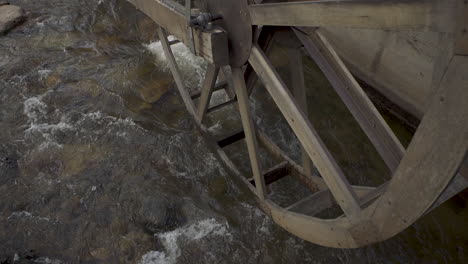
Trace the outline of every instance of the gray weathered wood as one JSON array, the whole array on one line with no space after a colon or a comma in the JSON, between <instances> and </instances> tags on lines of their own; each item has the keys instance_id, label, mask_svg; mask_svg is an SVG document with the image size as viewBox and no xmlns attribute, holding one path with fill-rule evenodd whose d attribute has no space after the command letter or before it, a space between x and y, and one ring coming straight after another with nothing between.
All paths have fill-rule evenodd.
<instances>
[{"instance_id":1,"label":"gray weathered wood","mask_svg":"<svg viewBox=\"0 0 468 264\"><path fill-rule=\"evenodd\" d=\"M256 188L256 192L260 199L265 199L267 194L259 157L257 139L255 129L252 118L250 113L249 104L249 100L245 84L243 72L241 68L233 68L232 71L233 81L239 105L239 109L241 117L250 159L253 175L255 182Z\"/></svg>"},{"instance_id":2,"label":"gray weathered wood","mask_svg":"<svg viewBox=\"0 0 468 264\"><path fill-rule=\"evenodd\" d=\"M191 98L185 86L183 81L178 67L168 41L167 39L167 35L164 28L159 27L158 31L160 40L166 57L172 74L179 92L182 98L183 102L184 102L189 113L196 119L196 112L195 107Z\"/></svg>"},{"instance_id":3,"label":"gray weathered wood","mask_svg":"<svg viewBox=\"0 0 468 264\"><path fill-rule=\"evenodd\" d=\"M173 35L189 48L192 42L189 38L189 31L191 30L187 25L185 9L174 1L152 0L127 0L148 16L159 25L167 30L169 34ZM193 41L196 54L204 58L210 62L219 66L229 64L229 56L226 32L218 28L214 28L210 30L193 30ZM175 3L170 5L169 3Z\"/></svg>"},{"instance_id":4,"label":"gray weathered wood","mask_svg":"<svg viewBox=\"0 0 468 264\"><path fill-rule=\"evenodd\" d=\"M331 45L321 33L316 31L310 31L306 34L297 29L293 29L296 34L304 45L306 49L328 79L346 105L371 141L376 149L392 172L396 170L404 154L404 148L373 104L341 60Z\"/></svg>"},{"instance_id":5,"label":"gray weathered wood","mask_svg":"<svg viewBox=\"0 0 468 264\"><path fill-rule=\"evenodd\" d=\"M373 206L372 222L379 231L378 236L384 239L396 234L414 222L430 208L450 183L467 153L468 147L468 108L466 104L468 100L468 80L465 75L468 67L468 56L454 56L441 83L438 91L433 97L432 103L424 117L406 152L405 156L385 192L379 200Z\"/></svg>"},{"instance_id":6,"label":"gray weathered wood","mask_svg":"<svg viewBox=\"0 0 468 264\"><path fill-rule=\"evenodd\" d=\"M468 1L464 0L457 0L456 26L455 33L455 53L461 55L468 55Z\"/></svg>"},{"instance_id":7,"label":"gray weathered wood","mask_svg":"<svg viewBox=\"0 0 468 264\"><path fill-rule=\"evenodd\" d=\"M279 160L283 160L287 161L291 168L290 174L295 177L300 181L310 190L314 192L321 190L328 189L328 188L322 178L314 174L309 175L305 173L304 169L298 164L290 158L287 155L280 147L276 145L272 139L271 139L264 133L261 130L257 129L257 136L259 141L266 150L274 157Z\"/></svg>"},{"instance_id":8,"label":"gray weathered wood","mask_svg":"<svg viewBox=\"0 0 468 264\"><path fill-rule=\"evenodd\" d=\"M201 96L199 102L197 114L198 122L203 123L203 120L209 106L214 87L216 83L217 77L219 72L219 68L214 65L210 64L206 73L205 77L201 90Z\"/></svg>"},{"instance_id":9,"label":"gray weathered wood","mask_svg":"<svg viewBox=\"0 0 468 264\"><path fill-rule=\"evenodd\" d=\"M365 1L338 1L308 1L281 3L249 5L252 22L255 25L296 26L319 27L330 27L337 26L355 28L367 28L374 29L431 31L442 32L453 32L451 17L454 11L450 9L453 1L441 0L415 0L411 1L405 0Z\"/></svg>"},{"instance_id":10,"label":"gray weathered wood","mask_svg":"<svg viewBox=\"0 0 468 264\"><path fill-rule=\"evenodd\" d=\"M352 220L357 217L361 211L355 194L351 188L347 180L320 138L315 130L295 103L292 96L282 81L261 50L254 44L249 62L265 85L265 86L294 132L323 178L345 214Z\"/></svg>"},{"instance_id":11,"label":"gray weathered wood","mask_svg":"<svg viewBox=\"0 0 468 264\"><path fill-rule=\"evenodd\" d=\"M304 74L302 56L300 49L292 49L288 49L289 60L291 72L291 76L294 96L297 102L299 107L307 114L308 110L307 102L307 98L304 80ZM305 174L312 175L313 164L302 146L302 164Z\"/></svg>"}]
</instances>

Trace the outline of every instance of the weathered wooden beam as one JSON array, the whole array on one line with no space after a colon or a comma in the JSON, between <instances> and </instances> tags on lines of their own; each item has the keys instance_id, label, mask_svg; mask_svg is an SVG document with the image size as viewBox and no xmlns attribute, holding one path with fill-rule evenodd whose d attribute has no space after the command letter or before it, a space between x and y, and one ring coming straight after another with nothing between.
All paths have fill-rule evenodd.
<instances>
[{"instance_id":1,"label":"weathered wooden beam","mask_svg":"<svg viewBox=\"0 0 468 264\"><path fill-rule=\"evenodd\" d=\"M309 121L305 118L303 113L295 103L292 96L281 79L278 74L271 65L263 52L254 44L249 60L250 63L270 94L301 143L333 194L342 209L351 220L357 218L361 210L355 195L343 173Z\"/></svg>"},{"instance_id":2,"label":"weathered wooden beam","mask_svg":"<svg viewBox=\"0 0 468 264\"><path fill-rule=\"evenodd\" d=\"M265 180L265 184L268 185L281 179L289 175L289 165L287 161L284 161L279 164L273 167L266 171L263 175ZM255 186L255 182L253 178L252 178L248 180L251 184Z\"/></svg>"},{"instance_id":3,"label":"weathered wooden beam","mask_svg":"<svg viewBox=\"0 0 468 264\"><path fill-rule=\"evenodd\" d=\"M210 113L217 110L229 105L230 105L236 102L237 100L237 98L234 98L234 99L226 101L226 102L218 104L218 105L212 107L207 110L207 113Z\"/></svg>"},{"instance_id":4,"label":"weathered wooden beam","mask_svg":"<svg viewBox=\"0 0 468 264\"><path fill-rule=\"evenodd\" d=\"M218 146L221 148L223 148L241 140L245 138L245 134L244 131L240 131L219 141L218 142Z\"/></svg>"},{"instance_id":5,"label":"weathered wooden beam","mask_svg":"<svg viewBox=\"0 0 468 264\"><path fill-rule=\"evenodd\" d=\"M439 32L453 32L452 19L453 9L450 9L454 1L446 0L381 0L347 1L335 0L337 1L307 1L250 5L249 8L253 25L294 26L321 27L332 27L337 26L341 27L398 30L434 31Z\"/></svg>"},{"instance_id":6,"label":"weathered wooden beam","mask_svg":"<svg viewBox=\"0 0 468 264\"><path fill-rule=\"evenodd\" d=\"M257 136L259 141L266 150L275 158L279 160L283 160L287 161L290 166L290 172L291 176L295 177L304 184L307 188L313 192L323 190L328 188L326 184L322 178L314 174L310 175L307 175L302 167L290 158L279 146L275 144L273 140L271 139L264 133L261 130L257 129Z\"/></svg>"},{"instance_id":7,"label":"weathered wooden beam","mask_svg":"<svg viewBox=\"0 0 468 264\"><path fill-rule=\"evenodd\" d=\"M203 123L203 120L208 108L210 103L213 90L214 87L216 82L219 71L219 67L216 66L212 64L211 63L208 67L204 81L201 90L201 96L199 102L197 114L198 122Z\"/></svg>"},{"instance_id":8,"label":"weathered wooden beam","mask_svg":"<svg viewBox=\"0 0 468 264\"><path fill-rule=\"evenodd\" d=\"M228 84L226 81L220 81L222 82L218 82L213 89L212 93L213 92L218 91L224 89L226 89ZM199 98L201 95L201 91L197 91L190 94L192 100Z\"/></svg>"},{"instance_id":9,"label":"weathered wooden beam","mask_svg":"<svg viewBox=\"0 0 468 264\"><path fill-rule=\"evenodd\" d=\"M194 104L188 92L182 79L182 77L174 56L170 47L169 43L167 39L167 34L164 28L159 27L158 32L161 43L170 68L171 72L176 83L177 88L188 111L196 119L196 112Z\"/></svg>"},{"instance_id":10,"label":"weathered wooden beam","mask_svg":"<svg viewBox=\"0 0 468 264\"><path fill-rule=\"evenodd\" d=\"M304 113L308 114L307 98L305 85L302 55L300 50L296 48L289 48L288 50L289 60L291 72L291 76L293 89L293 93L298 105L303 111ZM313 164L307 154L303 147L301 145L302 159L302 164L305 174L312 175Z\"/></svg>"},{"instance_id":11,"label":"weathered wooden beam","mask_svg":"<svg viewBox=\"0 0 468 264\"><path fill-rule=\"evenodd\" d=\"M392 172L396 170L404 154L404 148L373 104L347 68L326 38L319 32L315 30L306 34L296 28L292 28L305 47L312 58L317 64L328 79L363 130L372 142L376 149Z\"/></svg>"},{"instance_id":12,"label":"weathered wooden beam","mask_svg":"<svg viewBox=\"0 0 468 264\"><path fill-rule=\"evenodd\" d=\"M332 195L329 189L325 189L314 193L306 197L287 207L286 209L294 212L304 214L309 216L313 216L328 208L332 207L333 205L337 204ZM360 186L351 186L359 199L359 204L363 207L383 193L387 184L384 184L376 188L372 187Z\"/></svg>"},{"instance_id":13,"label":"weathered wooden beam","mask_svg":"<svg viewBox=\"0 0 468 264\"><path fill-rule=\"evenodd\" d=\"M167 30L169 34L173 35L188 47L191 45L190 34L191 28L188 27L188 23L185 12L185 8L173 1L155 0L126 0L128 1L148 16L159 25ZM226 32L218 28L212 28L214 29L202 31L193 29L193 42L196 54L204 58L213 64L220 66L229 64L229 58L227 36Z\"/></svg>"},{"instance_id":14,"label":"weathered wooden beam","mask_svg":"<svg viewBox=\"0 0 468 264\"><path fill-rule=\"evenodd\" d=\"M253 122L250 112L249 100L245 84L243 72L242 68L233 68L232 71L233 80L235 89L239 104L239 109L240 113L246 141L250 159L251 163L251 166L256 187L256 193L261 200L265 199L267 192L265 185L265 180L263 176L260 161L258 150L258 146L255 128Z\"/></svg>"}]
</instances>

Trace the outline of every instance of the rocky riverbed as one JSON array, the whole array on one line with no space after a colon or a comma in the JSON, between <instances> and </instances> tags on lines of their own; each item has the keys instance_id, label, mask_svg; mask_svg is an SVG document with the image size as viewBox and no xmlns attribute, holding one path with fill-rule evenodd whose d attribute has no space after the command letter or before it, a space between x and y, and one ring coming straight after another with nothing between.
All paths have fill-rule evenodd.
<instances>
[{"instance_id":1,"label":"rocky riverbed","mask_svg":"<svg viewBox=\"0 0 468 264\"><path fill-rule=\"evenodd\" d=\"M177 93L156 35L156 25L123 0L10 0L10 6L22 7L23 22L9 28L0 40L0 263L295 263L464 263L467 259L468 232L465 227L468 215L465 200L460 196L451 200L419 221L405 232L386 242L356 250L328 249L300 240L278 227L260 211L253 196L237 183L219 160L187 112ZM340 162L358 183L369 179L363 176L380 170L379 160L372 166L367 144L353 145L347 142L361 142L349 122L337 119L343 111L340 105L329 105L325 98L334 98L314 67L309 61L306 74L317 92L308 96L316 102L310 111L331 148L340 155ZM268 118L275 110L259 111L270 107L260 86L253 99L259 126L269 129L277 140L297 158L297 142L291 142L289 131L282 121ZM195 90L202 78L207 65L199 58L194 57L179 43L174 49L188 86ZM273 61L281 67L282 59L280 49ZM216 132L220 125L213 121L209 128ZM354 156L346 146L363 153ZM280 200L284 190L278 188L275 192ZM233 123L238 119L219 112ZM319 120L318 109L326 115ZM216 95L215 100L223 100L223 95Z\"/></svg>"}]
</instances>

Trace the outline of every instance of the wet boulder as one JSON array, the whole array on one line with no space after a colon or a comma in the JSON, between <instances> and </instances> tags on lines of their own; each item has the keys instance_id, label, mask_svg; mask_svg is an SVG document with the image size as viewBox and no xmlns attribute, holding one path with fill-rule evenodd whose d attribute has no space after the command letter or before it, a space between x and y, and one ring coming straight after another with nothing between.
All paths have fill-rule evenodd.
<instances>
[{"instance_id":1,"label":"wet boulder","mask_svg":"<svg viewBox=\"0 0 468 264\"><path fill-rule=\"evenodd\" d=\"M0 2L0 35L5 33L20 23L25 19L24 11L20 7L12 5L4 4L4 2Z\"/></svg>"}]
</instances>

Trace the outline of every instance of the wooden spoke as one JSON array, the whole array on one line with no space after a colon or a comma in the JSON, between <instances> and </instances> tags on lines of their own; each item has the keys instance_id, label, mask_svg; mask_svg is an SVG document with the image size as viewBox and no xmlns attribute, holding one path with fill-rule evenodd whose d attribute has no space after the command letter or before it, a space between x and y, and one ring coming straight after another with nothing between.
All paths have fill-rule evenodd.
<instances>
[{"instance_id":1,"label":"wooden spoke","mask_svg":"<svg viewBox=\"0 0 468 264\"><path fill-rule=\"evenodd\" d=\"M241 117L250 159L253 175L255 182L256 192L260 199L265 199L266 193L265 181L263 176L259 157L257 140L256 136L255 129L251 116L249 106L249 101L247 91L245 84L243 72L241 68L232 68L233 81L237 96L239 105L239 109Z\"/></svg>"},{"instance_id":2,"label":"wooden spoke","mask_svg":"<svg viewBox=\"0 0 468 264\"><path fill-rule=\"evenodd\" d=\"M272 46L275 33L274 29L271 27L263 27L257 29L256 33L258 33L258 37L254 42L267 54L268 54ZM253 91L253 89L258 78L253 69L248 63L244 73L249 96Z\"/></svg>"},{"instance_id":3,"label":"wooden spoke","mask_svg":"<svg viewBox=\"0 0 468 264\"><path fill-rule=\"evenodd\" d=\"M265 86L299 140L321 174L328 186L330 190L345 213L351 219L357 217L361 210L354 192L351 188L347 180L331 155L308 120L305 118L303 113L295 103L292 96L261 50L254 44L249 61L249 62L265 85Z\"/></svg>"},{"instance_id":4,"label":"wooden spoke","mask_svg":"<svg viewBox=\"0 0 468 264\"><path fill-rule=\"evenodd\" d=\"M169 43L167 39L167 35L164 28L160 27L159 26L158 31L160 40L167 60L172 74L179 92L189 112L192 116L196 118L196 112L195 107L189 93L186 89L184 84L178 67L171 49Z\"/></svg>"},{"instance_id":5,"label":"wooden spoke","mask_svg":"<svg viewBox=\"0 0 468 264\"><path fill-rule=\"evenodd\" d=\"M203 123L203 120L209 106L214 87L215 87L216 82L219 71L219 67L214 66L216 65L209 64L207 72L201 90L201 95L198 107L197 116L197 118L199 123Z\"/></svg>"},{"instance_id":6,"label":"wooden spoke","mask_svg":"<svg viewBox=\"0 0 468 264\"><path fill-rule=\"evenodd\" d=\"M290 48L288 51L291 72L291 76L294 96L297 102L299 107L307 114L308 109L307 104L306 90L305 88L302 55L299 49L294 49ZM307 175L312 175L313 166L311 161L303 147L302 148L302 164L304 171Z\"/></svg>"},{"instance_id":7,"label":"wooden spoke","mask_svg":"<svg viewBox=\"0 0 468 264\"><path fill-rule=\"evenodd\" d=\"M319 27L332 27L337 26L355 28L381 29L390 30L406 30L448 32L453 32L451 21L453 11L449 7L453 5L453 1L441 0L394 0L338 1L307 1L250 5L249 7L253 26L254 25L296 26Z\"/></svg>"},{"instance_id":8,"label":"wooden spoke","mask_svg":"<svg viewBox=\"0 0 468 264\"><path fill-rule=\"evenodd\" d=\"M341 60L338 55L330 44L320 32L313 30L308 35L294 28L293 30L304 45L310 55L321 69L362 128L369 138L391 171L394 172L398 166L404 154L404 148L396 137L373 104Z\"/></svg>"}]
</instances>

